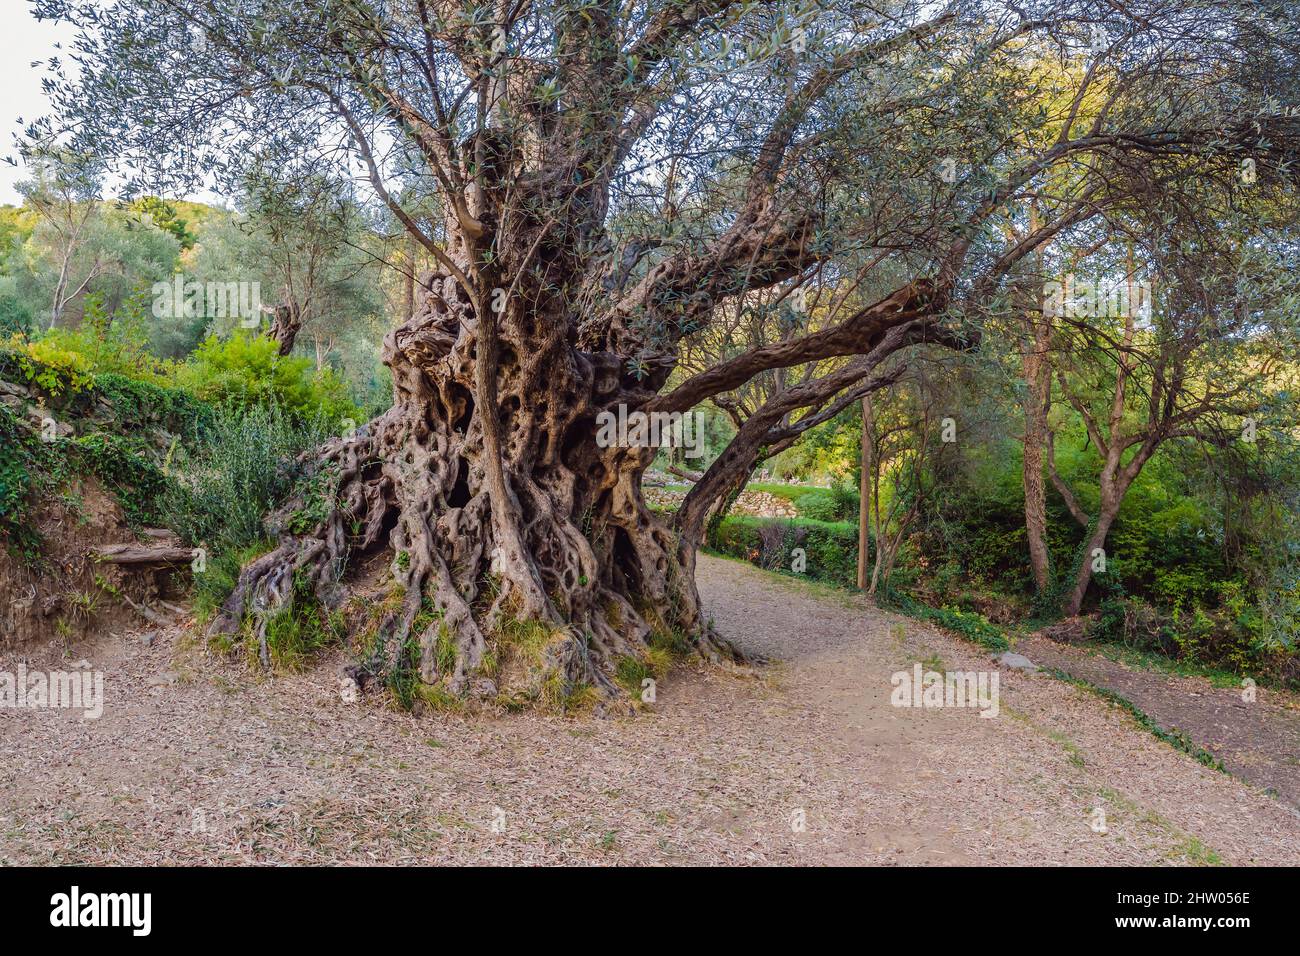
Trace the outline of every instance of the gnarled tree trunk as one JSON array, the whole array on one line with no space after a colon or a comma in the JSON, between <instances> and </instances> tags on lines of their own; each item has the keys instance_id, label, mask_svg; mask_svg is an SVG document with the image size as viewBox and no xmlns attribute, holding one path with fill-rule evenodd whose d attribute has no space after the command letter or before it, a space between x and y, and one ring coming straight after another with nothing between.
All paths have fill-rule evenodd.
<instances>
[{"instance_id":1,"label":"gnarled tree trunk","mask_svg":"<svg viewBox=\"0 0 1300 956\"><path fill-rule=\"evenodd\" d=\"M291 354L295 345L297 335L301 329L303 323L300 309L293 302L276 306L271 312L272 319L268 337L277 343L279 355L283 357Z\"/></svg>"},{"instance_id":2,"label":"gnarled tree trunk","mask_svg":"<svg viewBox=\"0 0 1300 956\"><path fill-rule=\"evenodd\" d=\"M732 652L705 624L693 577L694 551L647 508L639 486L655 448L598 446L596 415L623 402L634 408L653 396L612 352L584 352L572 342L571 302L562 290L578 276L559 224L516 222L511 234L498 237L499 254L489 269L471 262L454 216L447 224L449 265L480 280L477 303L448 267L424 277L422 307L385 339L384 360L394 375L394 406L351 436L333 440L309 461L303 488L327 488L334 504L327 517L307 533L292 533L288 516L303 513L301 496L291 501L269 524L279 532L278 548L248 565L213 627L227 633L246 625L265 643L266 619L290 600L296 579L305 576L322 605L339 607L348 569L362 556L387 548L393 555L393 578L403 600L378 627L382 652L375 669L396 668L414 641L420 680L455 694L497 695L501 645L519 621L546 632L527 683L534 691L559 685L562 694L584 685L614 696L620 658L642 659L655 634L715 659Z\"/></svg>"}]
</instances>

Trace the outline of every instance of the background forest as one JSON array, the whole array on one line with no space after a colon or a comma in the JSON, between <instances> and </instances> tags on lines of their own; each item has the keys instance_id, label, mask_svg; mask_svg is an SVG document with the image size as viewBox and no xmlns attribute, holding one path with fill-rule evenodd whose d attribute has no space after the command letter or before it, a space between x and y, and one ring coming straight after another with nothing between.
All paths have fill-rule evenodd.
<instances>
[{"instance_id":1,"label":"background forest","mask_svg":"<svg viewBox=\"0 0 1300 956\"><path fill-rule=\"evenodd\" d=\"M17 376L41 381L55 394L107 387L183 395L190 432L183 447L207 464L197 482L159 476L140 515L176 526L189 540L215 544L219 575L203 579L207 608L225 596L241 560L266 546L261 521L290 491L282 462L387 407L389 384L379 356L383 334L410 308L410 249L343 202L311 197L295 207L248 200L249 212L153 197L122 205L43 173L25 186L25 205L0 209L0 360ZM1116 352L1080 338L1079 327L1109 320L1081 315L1082 321L1035 340L1033 327L985 338L980 349L926 353L894 387L844 409L762 464L749 488L789 501L799 516L714 515L709 544L720 551L789 572L793 549L803 548L811 577L850 587L856 584L860 489L868 489L870 590L886 599L915 599L950 611L961 628L963 611L1006 625L1043 624L1059 618L1098 512L1104 459L1088 428L1089 402L1115 398ZM1294 681L1299 562L1296 523L1300 509L1289 374L1281 375L1253 416L1233 416L1225 399L1211 428L1163 440L1124 496L1105 547L1105 572L1094 576L1080 629L1091 639L1224 670ZM232 318L154 316L152 286L180 274L201 282L235 273L256 276L266 303L297 297L307 315L291 355L281 356L263 328L246 331ZM1025 437L1035 359L1052 388L1042 409L1050 459L1041 466L1048 574L1036 588L1025 510ZM762 377L735 394L698 408L706 453L697 460L666 449L659 460L669 491L688 488L679 476L707 467L730 438L750 392L775 387ZM779 326L792 318L788 306L755 300L717 342L694 345L721 355L756 334L744 322ZM1187 373L1208 380L1227 377L1250 388L1268 357L1221 350ZM0 474L5 526L21 545L22 509L34 477L11 462ZM1149 410L1150 390L1123 393L1119 428L1138 429ZM865 409L870 441L862 444Z\"/></svg>"},{"instance_id":2,"label":"background forest","mask_svg":"<svg viewBox=\"0 0 1300 956\"><path fill-rule=\"evenodd\" d=\"M1112 42L1098 23L1058 60L1037 47L1015 52L1021 25L989 47L1016 53L1003 63L980 63L982 87L926 61L929 51L902 57L912 71L853 74L839 61L827 76L844 83L824 116L795 96L787 108L819 133L799 142L840 178L804 198L827 222L812 244L842 242L839 254L807 250L804 233L769 276L718 295L670 288L644 308L676 310L676 318L626 332L625 386L632 395L643 381L690 396L705 440L702 459L659 453L657 510L710 511L705 545L720 552L938 612L954 627L1058 627L1057 633L1236 673L1296 682L1299 479L1294 462L1297 286L1289 134L1260 131L1295 119L1279 101L1251 100L1254 130L1239 130L1162 66L1151 68L1191 130L1158 167L1125 153L1161 150L1163 113L1097 73ZM292 463L327 436L353 434L392 405L392 381L381 359L384 338L432 301L442 239L415 224L468 215L398 149L384 205L365 201L354 184L301 163L288 175L267 152L220 170L239 179L228 209L148 194L118 202L90 151L75 163L55 149L34 152L22 206L0 208L0 371L66 412L100 401L165 420L166 448L129 429L37 440L19 426L26 396L0 407L0 527L18 554L40 555L26 511L72 466L109 477L137 524L161 524L208 551L218 572L196 580L200 618L226 598L240 566L274 544L264 518L292 499L289 531L305 540L332 520ZM729 189L744 178L693 153L686 130L653 141L665 154L629 177L603 228L625 247L604 291L672 271L666 249L691 249L719 229L736 197L691 187L711 176ZM159 287L235 278L261 292L254 318L159 307ZM789 503L780 515L749 507L727 468L711 469L731 443L757 455L747 487ZM856 344L854 322L888 314L890 290L926 314L926 323ZM931 300L927 278L906 285L911 247L925 248L948 291ZM781 58L805 53L807 28L784 25L767 41ZM1141 120L1155 132L1101 143L1083 127ZM611 356L622 318L583 332L592 355ZM952 114L944 125L904 114L929 99ZM782 203L759 203L760 162L743 201L773 217ZM886 79L926 90L915 99L883 97ZM955 278L951 264L968 257L976 271ZM707 300L708 322L681 317ZM1041 156L1017 172L1016 149ZM808 95L834 86L815 73ZM708 80L713 59L692 51ZM770 240L753 254L786 255ZM600 306L585 290L576 311Z\"/></svg>"}]
</instances>

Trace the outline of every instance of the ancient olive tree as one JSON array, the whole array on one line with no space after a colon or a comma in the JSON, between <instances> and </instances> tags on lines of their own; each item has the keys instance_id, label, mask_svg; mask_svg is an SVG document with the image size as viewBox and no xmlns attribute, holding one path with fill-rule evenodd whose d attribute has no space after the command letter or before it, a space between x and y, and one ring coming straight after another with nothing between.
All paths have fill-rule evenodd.
<instances>
[{"instance_id":1,"label":"ancient olive tree","mask_svg":"<svg viewBox=\"0 0 1300 956\"><path fill-rule=\"evenodd\" d=\"M729 653L702 613L692 574L707 514L749 474L759 456L879 386L882 362L921 341L969 344L974 338L946 322L995 290L1013 265L1067 225L1101 214L1124 187L1115 166L1165 155L1195 165L1213 145L1179 125L1187 115L1142 108L1174 77L1165 66L1183 48L1179 4L1148 2L1131 14L1097 3L845 0L808 4L730 0L506 0L496 3L437 0L115 0L37 0L38 11L82 24L79 77L54 81L65 126L34 126L30 140L63 136L76 148L115 155L134 187L236 181L244 162L276 157L285 179L326 170L356 180L429 256L420 307L384 343L395 396L389 412L319 450L305 485L325 509L305 508L301 497L273 522L279 546L246 567L216 626L257 628L305 582L324 605L338 606L365 560L386 554L402 599L382 623L378 668L396 668L410 655L423 681L454 693L495 694L502 643L520 620L547 634L528 679L613 692L620 660L640 657L658 635L712 657ZM756 407L671 520L650 512L639 487L655 448L597 439L606 413L681 414L768 371L827 362ZM674 376L680 347L730 301L820 272L847 303L833 322L736 351L705 369ZM1122 108L1048 141L1022 135L1005 103L1041 95L1024 57L1028 46L1072 62L1090 62L1118 88ZM1037 226L1011 241L989 225L1063 163L1078 171ZM874 260L897 279L848 297L850 277ZM1098 30L1132 48L1113 58L1095 42ZM1236 5L1207 3L1205 17L1234 23ZM438 217L404 204L406 195L437 199Z\"/></svg>"}]
</instances>

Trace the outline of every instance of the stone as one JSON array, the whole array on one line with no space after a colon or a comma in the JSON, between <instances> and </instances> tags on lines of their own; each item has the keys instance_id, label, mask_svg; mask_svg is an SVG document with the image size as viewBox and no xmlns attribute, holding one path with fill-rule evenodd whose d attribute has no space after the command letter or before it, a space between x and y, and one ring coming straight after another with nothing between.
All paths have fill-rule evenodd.
<instances>
[{"instance_id":1,"label":"stone","mask_svg":"<svg viewBox=\"0 0 1300 956\"><path fill-rule=\"evenodd\" d=\"M350 704L354 704L358 702L360 698L360 687L357 681L352 677L348 675L342 675L339 681L339 689L340 699L345 703Z\"/></svg>"},{"instance_id":2,"label":"stone","mask_svg":"<svg viewBox=\"0 0 1300 956\"><path fill-rule=\"evenodd\" d=\"M1009 668L1023 671L1029 673L1035 673L1039 672L1040 668L1025 656L1011 652L1005 652L995 658L998 663Z\"/></svg>"}]
</instances>

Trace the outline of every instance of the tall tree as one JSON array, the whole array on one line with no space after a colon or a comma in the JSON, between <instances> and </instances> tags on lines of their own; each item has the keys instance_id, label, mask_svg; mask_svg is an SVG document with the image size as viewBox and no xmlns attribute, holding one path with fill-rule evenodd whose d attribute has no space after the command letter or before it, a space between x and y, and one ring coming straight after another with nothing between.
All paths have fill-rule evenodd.
<instances>
[{"instance_id":1,"label":"tall tree","mask_svg":"<svg viewBox=\"0 0 1300 956\"><path fill-rule=\"evenodd\" d=\"M314 471L331 485L333 508L310 531L284 521L276 549L247 567L216 626L258 628L305 580L329 606L342 600L356 558L386 547L404 603L385 624L384 668L416 647L421 679L460 692L495 694L505 676L495 668L515 620L537 621L549 636L527 679L619 692L613 679L621 659L641 655L655 632L673 632L707 656L728 653L703 614L692 574L706 516L766 452L869 393L887 359L921 341L969 342L946 318L972 312L1019 261L1068 225L1094 217L1124 197L1123 163L1160 163L1171 177L1204 175L1235 161L1231 150L1250 149L1264 169L1281 161L1265 128L1202 124L1207 100L1173 96L1187 72L1215 77L1220 99L1258 94L1254 79L1238 68L1241 50L1275 60L1294 17L1266 18L1235 0L1141 1L1136 8L1060 0L1016 4L969 0L829 0L815 7L719 0L481 2L328 0L305 6L278 0L36 0L37 11L83 25L79 78L52 81L70 140L83 150L119 156L136 186L205 173L233 182L245 155L279 155L286 180L327 164L358 174L435 264L421 306L384 344L395 387L394 407L360 430L321 449ZM657 450L637 441L603 442L598 422L606 413L680 414L765 372L843 358L825 373L779 391L750 415L668 524L645 507L639 480ZM750 348L668 386L682 341L708 326L721 304L819 268L845 269L876 254L904 278L828 327ZM1041 54L1091 60L1112 101L1105 113L1047 139L1015 130L1002 104L1039 95L1023 54L1031 46ZM992 226L1059 165L1081 171L1037 228L1011 244ZM412 155L443 214L428 217L403 205L396 185ZM61 132L52 123L31 129L33 138Z\"/></svg>"},{"instance_id":2,"label":"tall tree","mask_svg":"<svg viewBox=\"0 0 1300 956\"><path fill-rule=\"evenodd\" d=\"M48 328L60 326L70 304L86 293L97 278L106 273L112 264L101 243L96 242L95 231L101 220L102 205L97 178L83 167L56 153L48 153L36 161L34 178L19 185L26 206L34 210L41 219L33 238L47 249L54 268L54 278L50 296Z\"/></svg>"}]
</instances>

